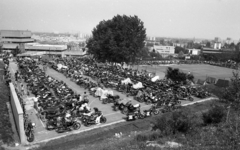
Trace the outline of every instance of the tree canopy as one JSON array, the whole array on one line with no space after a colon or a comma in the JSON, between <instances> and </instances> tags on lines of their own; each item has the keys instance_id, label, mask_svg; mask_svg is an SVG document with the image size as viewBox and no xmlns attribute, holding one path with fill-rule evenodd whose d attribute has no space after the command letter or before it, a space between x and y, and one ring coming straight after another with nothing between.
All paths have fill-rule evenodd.
<instances>
[{"instance_id":1,"label":"tree canopy","mask_svg":"<svg viewBox=\"0 0 240 150\"><path fill-rule=\"evenodd\" d=\"M231 78L231 82L230 86L226 89L225 88L223 98L226 100L235 104L237 104L238 107L240 103L240 79L239 72L235 71L234 73L233 71L233 77Z\"/></svg>"},{"instance_id":2,"label":"tree canopy","mask_svg":"<svg viewBox=\"0 0 240 150\"><path fill-rule=\"evenodd\" d=\"M189 53L188 52L188 50L182 47L178 46L176 46L175 49L175 53L178 54L181 52L185 54Z\"/></svg>"},{"instance_id":3,"label":"tree canopy","mask_svg":"<svg viewBox=\"0 0 240 150\"><path fill-rule=\"evenodd\" d=\"M92 30L92 36L87 42L88 53L93 55L95 59L101 62L106 62L104 61L113 62L124 62L128 63L135 62L137 58L143 49L144 45L144 41L146 37L146 30L142 21L136 16L128 16L124 15L122 16L118 15L107 21L103 20Z\"/></svg>"},{"instance_id":4,"label":"tree canopy","mask_svg":"<svg viewBox=\"0 0 240 150\"><path fill-rule=\"evenodd\" d=\"M192 81L194 80L194 76L191 74L187 74L181 71L177 68L168 67L166 73L166 77L167 79L171 79L172 81L179 82L183 82L185 85L187 82L187 80Z\"/></svg>"}]
</instances>

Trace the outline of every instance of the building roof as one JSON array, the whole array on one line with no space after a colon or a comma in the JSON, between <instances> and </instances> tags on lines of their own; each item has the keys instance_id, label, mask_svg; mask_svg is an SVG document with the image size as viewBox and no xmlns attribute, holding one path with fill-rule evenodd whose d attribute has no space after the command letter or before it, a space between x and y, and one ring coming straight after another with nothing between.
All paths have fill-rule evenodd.
<instances>
[{"instance_id":1,"label":"building roof","mask_svg":"<svg viewBox=\"0 0 240 150\"><path fill-rule=\"evenodd\" d=\"M79 55L86 55L86 50L85 52L79 51L64 51L63 54L68 55L76 55L74 56Z\"/></svg>"},{"instance_id":2,"label":"building roof","mask_svg":"<svg viewBox=\"0 0 240 150\"><path fill-rule=\"evenodd\" d=\"M17 39L19 38L1 38L1 41L4 42L18 43L23 43L34 42L35 40L31 38Z\"/></svg>"},{"instance_id":3,"label":"building roof","mask_svg":"<svg viewBox=\"0 0 240 150\"><path fill-rule=\"evenodd\" d=\"M204 47L201 49L204 51L219 51L221 49L217 49Z\"/></svg>"},{"instance_id":4,"label":"building roof","mask_svg":"<svg viewBox=\"0 0 240 150\"><path fill-rule=\"evenodd\" d=\"M60 51L67 50L67 45L51 45L45 44L31 43L27 43L29 44L25 44L25 49L28 50L39 50L52 51L52 50L56 51Z\"/></svg>"},{"instance_id":5,"label":"building roof","mask_svg":"<svg viewBox=\"0 0 240 150\"><path fill-rule=\"evenodd\" d=\"M0 37L31 37L32 34L31 31L23 30L0 30Z\"/></svg>"},{"instance_id":6,"label":"building roof","mask_svg":"<svg viewBox=\"0 0 240 150\"><path fill-rule=\"evenodd\" d=\"M56 52L55 50L55 52L51 51L48 52L44 51L46 52L40 51L25 51L27 52L17 55L20 56L28 56L41 55L45 55L43 54L50 55L48 54L53 55L68 55L77 56L81 56L86 55L86 50L85 52L79 51L60 51Z\"/></svg>"},{"instance_id":7,"label":"building roof","mask_svg":"<svg viewBox=\"0 0 240 150\"><path fill-rule=\"evenodd\" d=\"M67 50L67 46L65 45L54 45L40 44L34 43L28 44L30 43L26 44L25 45L25 50L34 50L38 51L36 50L47 51L63 51ZM11 43L3 43L3 49L16 49L17 46L19 46L19 44Z\"/></svg>"},{"instance_id":8,"label":"building roof","mask_svg":"<svg viewBox=\"0 0 240 150\"><path fill-rule=\"evenodd\" d=\"M47 53L45 52L35 52L27 51L27 52L20 54L16 55L19 56L30 56L43 55Z\"/></svg>"},{"instance_id":9,"label":"building roof","mask_svg":"<svg viewBox=\"0 0 240 150\"><path fill-rule=\"evenodd\" d=\"M3 49L16 49L17 46L19 46L19 44L9 43L3 43Z\"/></svg>"},{"instance_id":10,"label":"building roof","mask_svg":"<svg viewBox=\"0 0 240 150\"><path fill-rule=\"evenodd\" d=\"M220 51L202 51L202 53L206 54L206 53L210 54L217 53L223 53Z\"/></svg>"}]
</instances>

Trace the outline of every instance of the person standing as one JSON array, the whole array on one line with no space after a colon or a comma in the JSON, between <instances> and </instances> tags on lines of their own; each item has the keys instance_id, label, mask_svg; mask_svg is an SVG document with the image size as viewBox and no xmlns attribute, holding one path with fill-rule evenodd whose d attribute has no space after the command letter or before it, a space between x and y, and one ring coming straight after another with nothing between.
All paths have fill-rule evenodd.
<instances>
[{"instance_id":1,"label":"person standing","mask_svg":"<svg viewBox=\"0 0 240 150\"><path fill-rule=\"evenodd\" d=\"M24 86L21 82L21 89L22 95L26 94L24 92Z\"/></svg>"},{"instance_id":2,"label":"person standing","mask_svg":"<svg viewBox=\"0 0 240 150\"><path fill-rule=\"evenodd\" d=\"M16 71L15 76L15 80L18 81L18 77L19 75L18 71Z\"/></svg>"}]
</instances>

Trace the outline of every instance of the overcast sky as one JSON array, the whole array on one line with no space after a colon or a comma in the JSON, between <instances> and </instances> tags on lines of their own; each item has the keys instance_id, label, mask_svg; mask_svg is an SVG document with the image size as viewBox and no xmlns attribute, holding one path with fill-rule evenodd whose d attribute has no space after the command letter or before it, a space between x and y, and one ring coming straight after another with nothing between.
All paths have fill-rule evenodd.
<instances>
[{"instance_id":1,"label":"overcast sky","mask_svg":"<svg viewBox=\"0 0 240 150\"><path fill-rule=\"evenodd\" d=\"M191 38L205 38L212 39L215 37L219 37L223 39L229 37L236 40L240 39L240 0L0 0L0 29L20 30L43 31L73 32L77 31L85 33L91 33L92 29L102 20L107 20L118 14L123 15L137 15L144 23L148 36L184 37Z\"/></svg>"}]
</instances>

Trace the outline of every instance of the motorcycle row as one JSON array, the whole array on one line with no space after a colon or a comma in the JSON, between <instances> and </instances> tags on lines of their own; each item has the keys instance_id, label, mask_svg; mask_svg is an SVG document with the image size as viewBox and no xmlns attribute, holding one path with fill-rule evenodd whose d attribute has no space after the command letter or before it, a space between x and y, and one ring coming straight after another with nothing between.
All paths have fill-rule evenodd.
<instances>
[{"instance_id":1,"label":"motorcycle row","mask_svg":"<svg viewBox=\"0 0 240 150\"><path fill-rule=\"evenodd\" d=\"M43 120L46 124L46 130L54 130L59 133L61 133L74 130L78 130L81 126L81 124L88 126L101 123L105 123L107 120L103 115L101 111L94 107L94 112L88 105L89 100L86 98L82 99L80 94L75 94L73 90L68 87L63 81L59 81L51 77L46 75L44 71L40 68L35 60L31 59L17 59L19 70L24 80L27 84L27 89L35 96L34 101L34 106L38 113L39 118Z\"/></svg>"},{"instance_id":2,"label":"motorcycle row","mask_svg":"<svg viewBox=\"0 0 240 150\"><path fill-rule=\"evenodd\" d=\"M122 99L117 95L108 95L102 100L103 104L109 103L113 103L113 110L119 110L125 115L133 114L134 118L143 118L151 114L158 114L160 111L165 112L179 107L181 103L181 100L186 100L193 101L193 96L203 98L210 96L208 92L198 88L190 86L183 86L180 84L175 83L170 80L165 79L152 82L148 72L140 72L136 70L128 69L120 67L116 65L110 65L106 64L102 65L98 65L95 61L88 58L55 58L55 60L49 63L52 68L62 73L73 80L79 85L89 90L90 94L94 96L97 88L100 87L111 88L117 90L117 91L126 93L128 95L133 96L136 100L140 102L144 102L149 105L152 104L152 106L149 110L145 110L142 114L140 110L140 105L132 105L131 102L127 102L126 104L118 102ZM140 82L144 85L140 88L135 88L134 85ZM98 83L89 80L86 76L90 77L93 79L98 80ZM132 81L128 83L123 83L122 81L128 78ZM58 64L62 64L63 67L59 69Z\"/></svg>"},{"instance_id":3,"label":"motorcycle row","mask_svg":"<svg viewBox=\"0 0 240 150\"><path fill-rule=\"evenodd\" d=\"M17 88L16 87L16 91L18 98L19 96L20 103L22 107L23 111L24 121L24 126L25 134L27 138L28 143L29 142L33 142L35 137L34 136L34 131L35 123L34 123L29 119L27 114L26 113L26 112L23 101L21 97L21 95ZM9 70L9 56L10 56L7 52L4 56L3 54L4 70L4 74L6 82L6 83L8 86L11 81L12 83L12 79L11 74Z\"/></svg>"}]
</instances>

